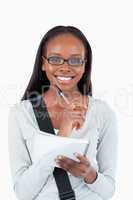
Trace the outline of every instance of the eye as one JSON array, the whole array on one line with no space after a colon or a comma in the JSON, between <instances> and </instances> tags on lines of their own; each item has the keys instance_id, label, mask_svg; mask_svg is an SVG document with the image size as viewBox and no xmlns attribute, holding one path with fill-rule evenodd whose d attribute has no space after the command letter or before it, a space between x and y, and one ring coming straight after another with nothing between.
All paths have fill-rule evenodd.
<instances>
[{"instance_id":1,"label":"eye","mask_svg":"<svg viewBox=\"0 0 133 200\"><path fill-rule=\"evenodd\" d=\"M56 56L52 56L48 58L49 63L52 64L56 64L54 65L61 64L62 64L62 60L63 61L61 57Z\"/></svg>"},{"instance_id":2,"label":"eye","mask_svg":"<svg viewBox=\"0 0 133 200\"><path fill-rule=\"evenodd\" d=\"M79 65L83 64L83 59L78 57L72 57L74 58L70 58L69 61L71 65Z\"/></svg>"}]
</instances>

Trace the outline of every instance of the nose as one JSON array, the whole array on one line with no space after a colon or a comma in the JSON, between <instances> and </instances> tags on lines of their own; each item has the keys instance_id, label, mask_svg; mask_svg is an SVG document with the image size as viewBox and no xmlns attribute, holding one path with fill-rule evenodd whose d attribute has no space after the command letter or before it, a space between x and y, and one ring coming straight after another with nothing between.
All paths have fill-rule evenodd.
<instances>
[{"instance_id":1,"label":"nose","mask_svg":"<svg viewBox=\"0 0 133 200\"><path fill-rule=\"evenodd\" d=\"M67 72L71 71L70 66L65 60L64 65L63 63L59 69L60 72L65 71L69 71Z\"/></svg>"}]
</instances>

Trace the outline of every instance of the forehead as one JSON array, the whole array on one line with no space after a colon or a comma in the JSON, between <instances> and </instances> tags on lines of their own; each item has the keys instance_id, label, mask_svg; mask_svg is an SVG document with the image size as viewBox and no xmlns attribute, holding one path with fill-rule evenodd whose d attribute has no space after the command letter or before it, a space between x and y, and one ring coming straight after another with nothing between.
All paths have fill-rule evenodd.
<instances>
[{"instance_id":1,"label":"forehead","mask_svg":"<svg viewBox=\"0 0 133 200\"><path fill-rule=\"evenodd\" d=\"M77 54L84 55L85 53L85 49L83 44L81 40L71 34L62 34L60 35L53 37L55 38L50 39L49 43L48 41L47 47L46 49L47 55L53 53L53 54L55 53L63 55L64 53L67 57L68 54L68 56L73 54Z\"/></svg>"}]
</instances>

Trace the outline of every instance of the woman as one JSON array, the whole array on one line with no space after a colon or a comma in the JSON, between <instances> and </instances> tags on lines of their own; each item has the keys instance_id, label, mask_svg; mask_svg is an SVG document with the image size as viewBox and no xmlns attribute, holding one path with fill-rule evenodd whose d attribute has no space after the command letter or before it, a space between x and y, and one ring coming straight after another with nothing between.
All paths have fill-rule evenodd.
<instances>
[{"instance_id":1,"label":"woman","mask_svg":"<svg viewBox=\"0 0 133 200\"><path fill-rule=\"evenodd\" d=\"M77 152L76 156L79 162L73 160L60 154L55 160L57 165L67 173L72 187L75 193L76 200L89 200L106 200L113 196L115 189L115 178L117 155L117 130L116 115L109 105L103 101L92 97L91 72L91 65L92 57L91 48L86 38L80 30L71 26L57 26L48 31L41 41L37 54L34 69L29 83L21 102L17 104L10 110L9 117L9 146L11 169L15 191L18 199L29 200L35 199L42 200L48 200L59 199L58 190L53 175L54 167L49 164L47 155L41 159L36 163L32 163L32 139L34 134L38 134L34 131L33 127L39 128L36 120L30 100L31 96L40 95L45 103L54 129L58 136L78 138L79 139L83 137L90 141L90 145L85 157ZM68 103L59 95L57 87L61 90L68 100Z\"/></svg>"}]
</instances>

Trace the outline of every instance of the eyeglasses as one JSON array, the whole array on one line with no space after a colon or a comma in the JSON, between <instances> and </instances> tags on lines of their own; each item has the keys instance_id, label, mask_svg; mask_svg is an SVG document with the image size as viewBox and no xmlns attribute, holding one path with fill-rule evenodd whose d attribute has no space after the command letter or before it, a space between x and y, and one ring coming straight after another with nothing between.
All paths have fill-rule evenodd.
<instances>
[{"instance_id":1,"label":"eyeglasses","mask_svg":"<svg viewBox=\"0 0 133 200\"><path fill-rule=\"evenodd\" d=\"M87 60L88 59L83 59L79 57L70 57L69 59L65 59L61 57L57 56L51 56L47 58L48 57L42 56L42 58L47 60L49 64L54 65L63 65L66 61L68 65L76 67L77 66L82 66Z\"/></svg>"}]
</instances>

